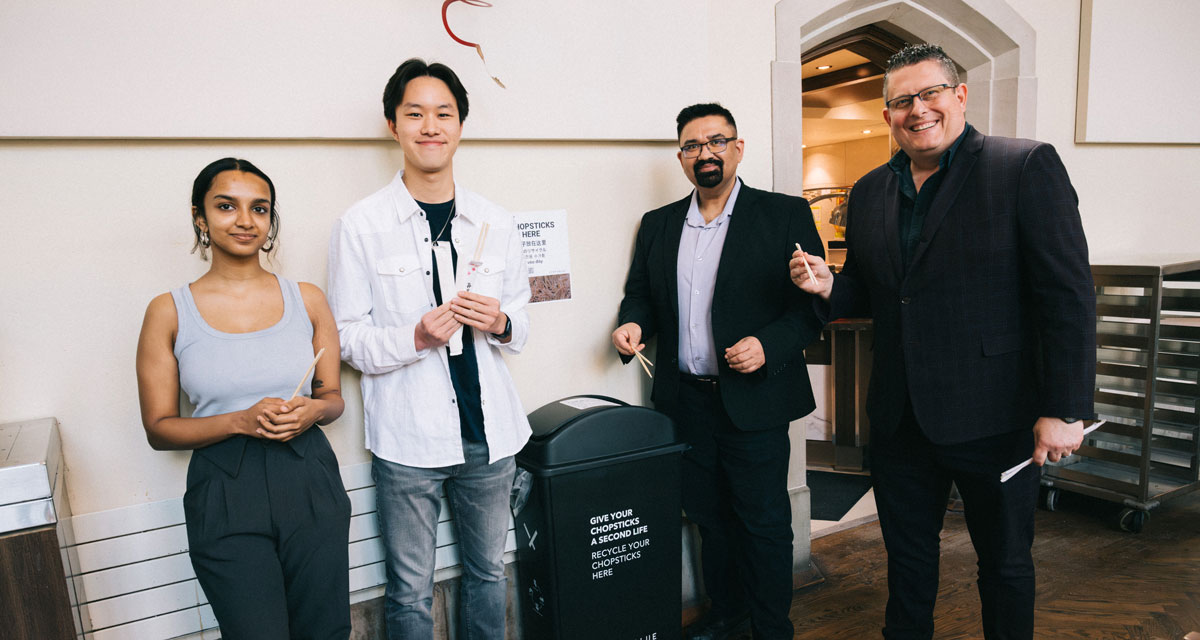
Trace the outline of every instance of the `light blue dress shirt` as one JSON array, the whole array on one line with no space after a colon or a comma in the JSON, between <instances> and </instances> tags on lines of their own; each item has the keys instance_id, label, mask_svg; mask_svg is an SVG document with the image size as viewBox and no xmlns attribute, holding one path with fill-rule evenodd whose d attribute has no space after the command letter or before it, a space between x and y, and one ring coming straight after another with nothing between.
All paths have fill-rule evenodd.
<instances>
[{"instance_id":1,"label":"light blue dress shirt","mask_svg":"<svg viewBox=\"0 0 1200 640\"><path fill-rule=\"evenodd\" d=\"M696 375L716 375L718 371L718 359L712 331L711 312L716 276L730 220L742 182L737 178L721 214L707 224L699 210L697 193L693 191L681 236L677 264L678 318L678 358L680 371Z\"/></svg>"}]
</instances>

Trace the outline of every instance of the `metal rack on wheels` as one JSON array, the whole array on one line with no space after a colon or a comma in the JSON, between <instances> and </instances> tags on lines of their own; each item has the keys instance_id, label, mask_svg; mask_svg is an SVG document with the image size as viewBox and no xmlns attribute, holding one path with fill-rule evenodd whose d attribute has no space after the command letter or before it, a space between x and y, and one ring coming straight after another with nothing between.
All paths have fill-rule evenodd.
<instances>
[{"instance_id":1,"label":"metal rack on wheels","mask_svg":"<svg viewBox=\"0 0 1200 640\"><path fill-rule=\"evenodd\" d=\"M1077 453L1055 465L1045 465L1041 482L1045 488L1042 505L1051 510L1056 507L1060 489L1123 504L1118 524L1125 531L1140 532L1148 519L1150 510L1165 500L1200 488L1200 263L1200 259L1176 260L1154 258L1092 265L1097 297L1097 383L1095 397L1096 412L1108 422L1087 437Z\"/></svg>"}]
</instances>

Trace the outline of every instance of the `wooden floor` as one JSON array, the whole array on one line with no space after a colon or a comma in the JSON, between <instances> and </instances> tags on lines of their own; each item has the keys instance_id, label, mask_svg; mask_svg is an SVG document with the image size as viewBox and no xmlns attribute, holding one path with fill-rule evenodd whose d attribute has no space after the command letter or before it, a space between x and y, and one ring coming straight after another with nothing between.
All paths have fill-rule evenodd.
<instances>
[{"instance_id":1,"label":"wooden floor","mask_svg":"<svg viewBox=\"0 0 1200 640\"><path fill-rule=\"evenodd\" d=\"M1038 573L1036 639L1180 640L1189 631L1200 630L1200 491L1167 502L1155 509L1141 534L1124 533L1116 527L1118 505L1064 492L1057 512L1038 511L1034 555ZM827 580L797 593L791 611L798 639L828 640L880 638L886 597L886 558L877 521L813 540L812 555ZM935 617L937 639L982 638L975 578L975 558L962 515L947 514L942 544L941 585Z\"/></svg>"}]
</instances>

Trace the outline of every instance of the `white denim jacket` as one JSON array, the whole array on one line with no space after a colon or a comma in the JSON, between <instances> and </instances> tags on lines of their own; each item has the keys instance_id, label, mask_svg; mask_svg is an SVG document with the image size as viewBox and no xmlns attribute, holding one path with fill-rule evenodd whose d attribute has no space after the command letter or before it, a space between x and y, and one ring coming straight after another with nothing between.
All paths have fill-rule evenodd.
<instances>
[{"instance_id":1,"label":"white denim jacket","mask_svg":"<svg viewBox=\"0 0 1200 640\"><path fill-rule=\"evenodd\" d=\"M329 254L329 300L339 332L342 359L363 373L361 381L367 448L380 458L407 466L433 468L463 463L460 420L445 347L416 350L413 331L423 315L434 307L431 240L427 218L403 184L401 170L388 186L353 205L334 225ZM483 223L489 224L480 262L472 278L472 291L498 299L513 328L510 342L503 344L489 333L472 330L478 365L485 433L491 462L517 453L528 440L531 427L499 350L519 354L528 336L529 320L525 307L531 297L527 272L513 215L456 184L455 197L456 220L452 226L452 241L459 257L460 274L469 268Z\"/></svg>"}]
</instances>

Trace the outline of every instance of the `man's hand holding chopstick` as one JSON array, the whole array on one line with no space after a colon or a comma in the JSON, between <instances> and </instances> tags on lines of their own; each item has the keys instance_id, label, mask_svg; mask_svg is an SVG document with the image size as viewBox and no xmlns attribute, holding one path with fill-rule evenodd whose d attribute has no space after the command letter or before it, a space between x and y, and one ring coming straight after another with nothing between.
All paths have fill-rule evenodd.
<instances>
[{"instance_id":1,"label":"man's hand holding chopstick","mask_svg":"<svg viewBox=\"0 0 1200 640\"><path fill-rule=\"evenodd\" d=\"M414 339L415 347L418 351L446 345L454 333L461 325L450 308L451 303L447 302L424 314L414 330Z\"/></svg>"},{"instance_id":2,"label":"man's hand holding chopstick","mask_svg":"<svg viewBox=\"0 0 1200 640\"><path fill-rule=\"evenodd\" d=\"M1040 417L1034 425L1035 446L1032 457L1033 463L1041 467L1046 461L1057 462L1061 459L1070 455L1081 446L1084 434L1084 424L1081 420L1069 423L1054 417Z\"/></svg>"},{"instance_id":3,"label":"man's hand holding chopstick","mask_svg":"<svg viewBox=\"0 0 1200 640\"><path fill-rule=\"evenodd\" d=\"M645 344L641 343L642 333L642 329L637 323L629 322L618 327L612 334L612 343L619 353L626 356L633 356L638 352L645 348Z\"/></svg>"},{"instance_id":4,"label":"man's hand holding chopstick","mask_svg":"<svg viewBox=\"0 0 1200 640\"><path fill-rule=\"evenodd\" d=\"M807 253L799 249L792 253L792 258L789 263L789 274L792 281L797 287L806 292L815 295L827 300L831 293L834 276L823 259L819 256Z\"/></svg>"},{"instance_id":5,"label":"man's hand holding chopstick","mask_svg":"<svg viewBox=\"0 0 1200 640\"><path fill-rule=\"evenodd\" d=\"M457 296L450 301L450 308L457 322L491 334L500 334L504 332L509 318L501 311L499 301L495 298L468 291L459 291Z\"/></svg>"}]
</instances>

